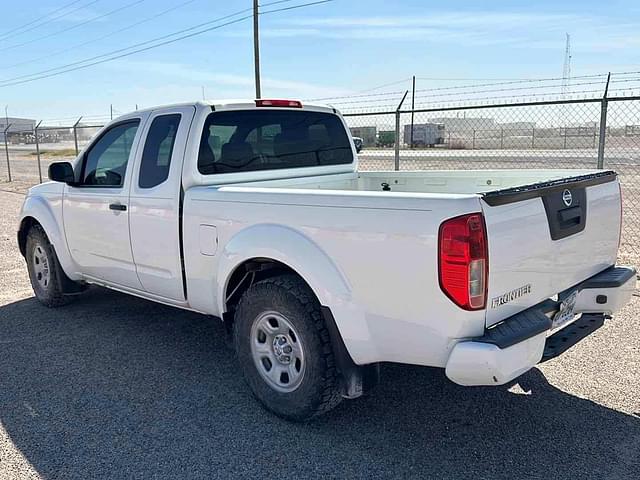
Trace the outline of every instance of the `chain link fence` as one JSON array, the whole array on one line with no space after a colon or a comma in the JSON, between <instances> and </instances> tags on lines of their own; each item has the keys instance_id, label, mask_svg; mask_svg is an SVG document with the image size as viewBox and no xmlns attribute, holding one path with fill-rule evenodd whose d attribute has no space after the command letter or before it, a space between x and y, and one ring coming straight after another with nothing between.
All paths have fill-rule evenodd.
<instances>
[{"instance_id":1,"label":"chain link fence","mask_svg":"<svg viewBox=\"0 0 640 480\"><path fill-rule=\"evenodd\" d=\"M405 110L344 114L353 136L362 138L363 147L359 154L360 170L503 169L535 168L548 169L604 168L618 171L623 188L624 216L620 261L640 266L640 96L607 99L597 99L436 108L410 111Z\"/></svg>"},{"instance_id":2,"label":"chain link fence","mask_svg":"<svg viewBox=\"0 0 640 480\"><path fill-rule=\"evenodd\" d=\"M1 143L0 181L3 188L18 191L23 191L31 186L47 180L48 167L52 162L73 160L77 154L89 141L103 125L98 125L44 126L39 123L30 129L18 130L10 129L0 137Z\"/></svg>"},{"instance_id":3,"label":"chain link fence","mask_svg":"<svg viewBox=\"0 0 640 480\"><path fill-rule=\"evenodd\" d=\"M344 114L352 135L362 139L362 149L359 154L360 170L498 169L539 168L549 169L604 168L618 171L623 188L624 216L620 261L640 266L640 97L615 97L617 98L536 102L371 112ZM39 125L30 130L7 132L2 150L3 160L0 164L0 180L3 189L23 190L46 179L48 166L52 161L72 160L102 126L77 123L66 127Z\"/></svg>"}]
</instances>

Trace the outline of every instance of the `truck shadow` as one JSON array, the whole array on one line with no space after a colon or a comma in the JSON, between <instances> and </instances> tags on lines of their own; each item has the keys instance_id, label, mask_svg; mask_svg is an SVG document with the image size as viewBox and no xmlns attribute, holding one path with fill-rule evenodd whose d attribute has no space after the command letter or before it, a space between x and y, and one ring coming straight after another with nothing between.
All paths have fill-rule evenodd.
<instances>
[{"instance_id":1,"label":"truck shadow","mask_svg":"<svg viewBox=\"0 0 640 480\"><path fill-rule=\"evenodd\" d=\"M517 394L504 387L465 389L448 382L440 370L396 365L384 365L381 385L368 397L344 403L333 412L307 425L286 423L259 408L241 381L223 326L206 317L95 288L71 306L49 311L31 298L0 307L0 422L14 446L41 476L55 478L212 478L247 477L432 478L635 478L640 470L640 419L568 394L550 385L537 368L521 378L522 393Z\"/></svg>"}]
</instances>

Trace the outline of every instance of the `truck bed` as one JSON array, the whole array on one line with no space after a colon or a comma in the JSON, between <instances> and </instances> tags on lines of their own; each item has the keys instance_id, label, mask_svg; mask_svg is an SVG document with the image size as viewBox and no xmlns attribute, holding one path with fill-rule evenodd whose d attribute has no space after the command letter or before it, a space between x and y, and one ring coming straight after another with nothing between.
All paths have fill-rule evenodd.
<instances>
[{"instance_id":1,"label":"truck bed","mask_svg":"<svg viewBox=\"0 0 640 480\"><path fill-rule=\"evenodd\" d=\"M359 172L311 177L249 182L217 187L218 194L255 204L312 206L345 209L369 209L374 210L381 225L389 225L393 216L394 232L401 232L401 211L424 212L416 227L431 238L436 238L438 225L446 218L481 210L484 216L489 240L489 301L521 287L531 291L527 296L487 308L486 325L490 326L582 281L615 264L617 247L620 236L620 195L614 172L598 170L482 170L476 171L375 172ZM318 210L309 210L304 217L304 223L319 228L315 221ZM572 203L563 204L562 195L569 189L575 197ZM283 214L276 221L286 222ZM338 217L334 215L331 221L338 222Z\"/></svg>"},{"instance_id":2,"label":"truck bed","mask_svg":"<svg viewBox=\"0 0 640 480\"><path fill-rule=\"evenodd\" d=\"M233 184L240 187L261 187L287 189L351 191L358 192L394 192L428 194L480 194L549 182L565 178L577 177L600 173L600 170L570 170L532 169L530 170L474 170L462 171L443 170L398 172L394 171L364 172L250 182Z\"/></svg>"}]
</instances>

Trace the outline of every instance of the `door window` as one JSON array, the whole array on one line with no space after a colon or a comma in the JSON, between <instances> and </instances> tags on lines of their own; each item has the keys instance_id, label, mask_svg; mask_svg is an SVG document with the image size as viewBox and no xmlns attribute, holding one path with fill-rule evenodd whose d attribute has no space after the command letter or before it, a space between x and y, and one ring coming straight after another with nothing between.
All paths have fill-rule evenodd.
<instances>
[{"instance_id":1,"label":"door window","mask_svg":"<svg viewBox=\"0 0 640 480\"><path fill-rule=\"evenodd\" d=\"M162 183L168 178L172 154L181 117L181 114L173 114L159 116L154 119L147 135L140 168L139 181L140 188L149 188L154 187Z\"/></svg>"},{"instance_id":2,"label":"door window","mask_svg":"<svg viewBox=\"0 0 640 480\"><path fill-rule=\"evenodd\" d=\"M86 154L82 176L82 184L86 186L100 186L119 187L123 185L126 168L132 146L139 124L139 120L134 120L116 125L107 131L94 143Z\"/></svg>"}]
</instances>

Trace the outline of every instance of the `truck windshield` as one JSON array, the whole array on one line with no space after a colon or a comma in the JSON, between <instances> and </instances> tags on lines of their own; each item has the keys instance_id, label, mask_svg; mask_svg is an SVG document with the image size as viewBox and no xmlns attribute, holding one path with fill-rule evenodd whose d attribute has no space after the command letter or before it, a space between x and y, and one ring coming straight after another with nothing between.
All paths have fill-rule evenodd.
<instances>
[{"instance_id":1,"label":"truck windshield","mask_svg":"<svg viewBox=\"0 0 640 480\"><path fill-rule=\"evenodd\" d=\"M352 147L342 122L337 115L322 112L260 109L214 112L209 115L205 123L201 139L198 162L198 170L203 174L242 172L269 169L297 168L304 167L349 164L353 162Z\"/></svg>"}]
</instances>

